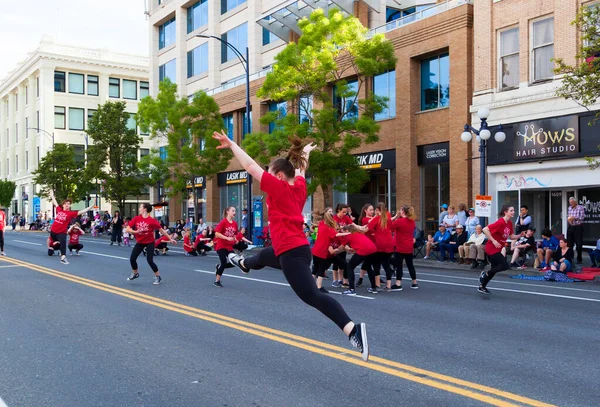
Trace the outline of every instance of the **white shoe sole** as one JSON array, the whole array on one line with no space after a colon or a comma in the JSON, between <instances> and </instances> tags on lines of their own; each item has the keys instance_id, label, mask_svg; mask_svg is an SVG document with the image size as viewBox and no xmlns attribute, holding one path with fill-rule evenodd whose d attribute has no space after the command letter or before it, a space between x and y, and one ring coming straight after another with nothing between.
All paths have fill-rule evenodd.
<instances>
[{"instance_id":1,"label":"white shoe sole","mask_svg":"<svg viewBox=\"0 0 600 407\"><path fill-rule=\"evenodd\" d=\"M361 331L361 339L363 344L363 348L362 357L363 361L367 362L369 358L369 347L367 338L366 325L365 323L360 323Z\"/></svg>"}]
</instances>

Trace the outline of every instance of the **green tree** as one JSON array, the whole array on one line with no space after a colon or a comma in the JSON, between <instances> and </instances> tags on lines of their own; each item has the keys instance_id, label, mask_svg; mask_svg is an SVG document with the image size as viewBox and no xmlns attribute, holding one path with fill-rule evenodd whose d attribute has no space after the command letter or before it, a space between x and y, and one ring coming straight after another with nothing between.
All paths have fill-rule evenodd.
<instances>
[{"instance_id":1,"label":"green tree","mask_svg":"<svg viewBox=\"0 0 600 407\"><path fill-rule=\"evenodd\" d=\"M16 185L14 182L6 180L0 180L0 206L4 208L9 208L14 195L16 189Z\"/></svg>"},{"instance_id":2,"label":"green tree","mask_svg":"<svg viewBox=\"0 0 600 407\"><path fill-rule=\"evenodd\" d=\"M138 166L148 185L155 185L159 188L162 183L163 186L168 179L173 175L166 160L161 157L158 149L151 149L149 154L141 158L138 164Z\"/></svg>"},{"instance_id":3,"label":"green tree","mask_svg":"<svg viewBox=\"0 0 600 407\"><path fill-rule=\"evenodd\" d=\"M189 181L193 184L195 177L202 176L210 177L226 168L232 156L230 152L216 149L218 142L212 138L213 132L220 130L223 126L223 121L219 111L219 107L212 97L201 91L196 93L190 102L186 97L180 98L177 93L177 86L166 79L159 84L159 92L155 99L151 97L146 97L141 101L136 118L142 130L150 132L152 138L158 138L161 143L165 142L166 156L164 160L170 173L165 185L170 189L169 195L174 196L185 190ZM148 159L158 171L156 175L163 176L164 172L157 161L156 152ZM196 205L198 196L193 196ZM193 188L195 195L197 189Z\"/></svg>"},{"instance_id":4,"label":"green tree","mask_svg":"<svg viewBox=\"0 0 600 407\"><path fill-rule=\"evenodd\" d=\"M581 38L581 42L576 57L576 65L567 65L563 59L556 59L555 73L563 75L562 84L555 94L566 99L572 99L585 108L594 104L600 99L600 8L598 4L582 6L572 24L576 26ZM600 159L586 157L591 170L600 167ZM590 125L595 125L600 116L599 111Z\"/></svg>"},{"instance_id":5,"label":"green tree","mask_svg":"<svg viewBox=\"0 0 600 407\"><path fill-rule=\"evenodd\" d=\"M137 155L140 139L134 129L130 129L127 124L131 118L129 113L125 111L126 107L125 102L108 102L103 105L99 105L96 113L88 121L88 128L87 133L94 143L88 149L88 163L86 171L89 178L101 180L103 187L102 195L110 202L117 205L119 209L123 210L125 201L128 196L135 196L140 194L145 182L140 176L137 164Z\"/></svg>"},{"instance_id":6,"label":"green tree","mask_svg":"<svg viewBox=\"0 0 600 407\"><path fill-rule=\"evenodd\" d=\"M353 192L359 190L368 178L367 173L359 167L352 152L362 145L378 141L379 126L374 119L374 115L383 111L387 104L387 99L368 93L363 99L358 96L373 76L394 68L396 61L393 46L381 35L367 36L367 29L354 16L345 16L338 9L331 9L327 16L322 9L316 9L310 16L299 21L298 25L302 33L297 43L291 42L276 57L275 63L258 93L259 97L273 101L288 101L290 107L287 112L273 111L260 118L263 124L270 123L271 129L270 134L257 132L247 136L244 145L250 155L265 163L290 148L289 135L296 135L306 143L315 142L318 147L310 156L310 175L309 194L313 193L318 187L322 188L326 205L332 205L333 188ZM351 78L354 82L349 83L345 78Z\"/></svg>"},{"instance_id":7,"label":"green tree","mask_svg":"<svg viewBox=\"0 0 600 407\"><path fill-rule=\"evenodd\" d=\"M32 173L34 176L34 183L41 186L41 196L49 198L49 194L52 189L59 204L63 200L69 198L76 202L84 200L92 188L91 184L83 169L85 163L76 161L73 147L69 145L61 143L56 143L52 151L50 151L41 159L37 170Z\"/></svg>"}]
</instances>

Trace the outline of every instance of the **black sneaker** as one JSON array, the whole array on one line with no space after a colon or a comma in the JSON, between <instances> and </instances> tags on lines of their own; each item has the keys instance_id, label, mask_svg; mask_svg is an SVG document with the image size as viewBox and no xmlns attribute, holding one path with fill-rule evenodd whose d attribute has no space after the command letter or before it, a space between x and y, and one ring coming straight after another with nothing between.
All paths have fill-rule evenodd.
<instances>
[{"instance_id":1,"label":"black sneaker","mask_svg":"<svg viewBox=\"0 0 600 407\"><path fill-rule=\"evenodd\" d=\"M485 277L486 277L486 272L484 271L482 271L479 277L479 283L483 285Z\"/></svg>"},{"instance_id":2,"label":"black sneaker","mask_svg":"<svg viewBox=\"0 0 600 407\"><path fill-rule=\"evenodd\" d=\"M391 286L391 291L402 291L403 289L401 285L397 285L395 284Z\"/></svg>"},{"instance_id":3,"label":"black sneaker","mask_svg":"<svg viewBox=\"0 0 600 407\"><path fill-rule=\"evenodd\" d=\"M369 287L368 289L367 287L367 292L373 294L377 294L380 292L376 289L378 288L373 288Z\"/></svg>"},{"instance_id":4,"label":"black sneaker","mask_svg":"<svg viewBox=\"0 0 600 407\"><path fill-rule=\"evenodd\" d=\"M154 254L155 256L159 256L160 254L159 250L158 249L154 249Z\"/></svg>"},{"instance_id":5,"label":"black sneaker","mask_svg":"<svg viewBox=\"0 0 600 407\"><path fill-rule=\"evenodd\" d=\"M69 263L67 259L65 258L67 257L61 257L60 261L63 265L64 264L68 265Z\"/></svg>"},{"instance_id":6,"label":"black sneaker","mask_svg":"<svg viewBox=\"0 0 600 407\"><path fill-rule=\"evenodd\" d=\"M223 288L223 286L220 281L215 281L213 284L214 286L219 288Z\"/></svg>"},{"instance_id":7,"label":"black sneaker","mask_svg":"<svg viewBox=\"0 0 600 407\"><path fill-rule=\"evenodd\" d=\"M417 289L419 288L418 283L414 283L411 285L411 289Z\"/></svg>"},{"instance_id":8,"label":"black sneaker","mask_svg":"<svg viewBox=\"0 0 600 407\"><path fill-rule=\"evenodd\" d=\"M356 284L356 287L361 287L363 283L363 279L361 278L359 278Z\"/></svg>"},{"instance_id":9,"label":"black sneaker","mask_svg":"<svg viewBox=\"0 0 600 407\"><path fill-rule=\"evenodd\" d=\"M139 273L131 273L131 275L126 279L129 281L131 281L137 278L139 278Z\"/></svg>"},{"instance_id":10,"label":"black sneaker","mask_svg":"<svg viewBox=\"0 0 600 407\"><path fill-rule=\"evenodd\" d=\"M153 285L158 285L160 284L162 280L161 276L155 276L154 278Z\"/></svg>"},{"instance_id":11,"label":"black sneaker","mask_svg":"<svg viewBox=\"0 0 600 407\"><path fill-rule=\"evenodd\" d=\"M517 268L520 266L516 263L510 263L510 268Z\"/></svg>"},{"instance_id":12,"label":"black sneaker","mask_svg":"<svg viewBox=\"0 0 600 407\"><path fill-rule=\"evenodd\" d=\"M479 267L479 263L476 259L476 261L474 261L470 268L471 269L475 269Z\"/></svg>"},{"instance_id":13,"label":"black sneaker","mask_svg":"<svg viewBox=\"0 0 600 407\"><path fill-rule=\"evenodd\" d=\"M481 286L478 289L479 292L484 294L488 294L488 295L492 293L485 287Z\"/></svg>"},{"instance_id":14,"label":"black sneaker","mask_svg":"<svg viewBox=\"0 0 600 407\"><path fill-rule=\"evenodd\" d=\"M369 355L369 349L367 337L366 327L365 323L361 323L356 325L354 334L350 336L349 340L352 346L358 349L362 353L362 358L365 362L368 361Z\"/></svg>"},{"instance_id":15,"label":"black sneaker","mask_svg":"<svg viewBox=\"0 0 600 407\"><path fill-rule=\"evenodd\" d=\"M249 269L242 264L242 260L244 260L244 257L238 254L233 253L229 253L228 258L229 262L239 268L244 274L248 274L251 270Z\"/></svg>"},{"instance_id":16,"label":"black sneaker","mask_svg":"<svg viewBox=\"0 0 600 407\"><path fill-rule=\"evenodd\" d=\"M319 291L323 293L329 293L329 291L323 287L321 287L317 289L319 290Z\"/></svg>"}]
</instances>

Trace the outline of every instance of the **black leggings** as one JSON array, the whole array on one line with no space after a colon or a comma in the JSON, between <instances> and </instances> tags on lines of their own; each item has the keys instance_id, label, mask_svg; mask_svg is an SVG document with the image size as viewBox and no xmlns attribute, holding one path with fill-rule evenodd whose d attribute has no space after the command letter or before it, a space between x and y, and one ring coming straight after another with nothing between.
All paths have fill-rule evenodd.
<instances>
[{"instance_id":1,"label":"black leggings","mask_svg":"<svg viewBox=\"0 0 600 407\"><path fill-rule=\"evenodd\" d=\"M371 281L372 289L375 285L374 275L372 269L368 264L367 260L368 256L363 256L356 253L350 258L350 260L347 265L347 276L349 283L349 288L353 290L355 289L355 275L354 271L357 266L364 262L368 267L367 271L369 275L369 280Z\"/></svg>"},{"instance_id":2,"label":"black leggings","mask_svg":"<svg viewBox=\"0 0 600 407\"><path fill-rule=\"evenodd\" d=\"M393 271L390 265L391 253L380 252L375 253L373 262L374 274L376 276L380 274L380 269L382 265L386 273L386 279L389 280L393 277Z\"/></svg>"},{"instance_id":3,"label":"black leggings","mask_svg":"<svg viewBox=\"0 0 600 407\"><path fill-rule=\"evenodd\" d=\"M488 255L491 265L491 269L485 274L484 279L482 286L486 287L487 285L493 278L498 272L501 272L509 269L510 267L505 256L502 255L502 253L496 253L490 256Z\"/></svg>"},{"instance_id":4,"label":"black leggings","mask_svg":"<svg viewBox=\"0 0 600 407\"><path fill-rule=\"evenodd\" d=\"M329 269L333 262L333 258L328 258L324 259L313 255L312 257L313 259L313 267L312 274L317 276L318 277L324 277L325 271Z\"/></svg>"},{"instance_id":5,"label":"black leggings","mask_svg":"<svg viewBox=\"0 0 600 407\"><path fill-rule=\"evenodd\" d=\"M137 259L144 249L146 249L146 258L147 262L153 271L156 273L158 272L158 268L153 261L154 251L154 242L145 244L140 243L136 243L133 248L132 252L130 256L130 263L133 271L138 271Z\"/></svg>"},{"instance_id":6,"label":"black leggings","mask_svg":"<svg viewBox=\"0 0 600 407\"><path fill-rule=\"evenodd\" d=\"M199 252L203 251L208 252L212 250L212 248L202 242L200 242L196 245L195 250Z\"/></svg>"},{"instance_id":7,"label":"black leggings","mask_svg":"<svg viewBox=\"0 0 600 407\"><path fill-rule=\"evenodd\" d=\"M114 225L113 225L112 229L111 242L116 242L121 243L122 237L122 227L118 227Z\"/></svg>"},{"instance_id":8,"label":"black leggings","mask_svg":"<svg viewBox=\"0 0 600 407\"><path fill-rule=\"evenodd\" d=\"M0 230L0 251L4 252L4 229L2 230Z\"/></svg>"},{"instance_id":9,"label":"black leggings","mask_svg":"<svg viewBox=\"0 0 600 407\"><path fill-rule=\"evenodd\" d=\"M396 275L397 281L401 281L403 274L402 265L403 267L403 260L405 261L411 278L412 280L416 280L416 271L413 262L413 253L402 253L396 252L395 259L394 259L396 267Z\"/></svg>"},{"instance_id":10,"label":"black leggings","mask_svg":"<svg viewBox=\"0 0 600 407\"><path fill-rule=\"evenodd\" d=\"M373 265L374 259L376 254L375 253L368 256L364 257L364 261L361 267L361 269L366 271L371 285L371 288L374 289L376 288L375 275L374 268L373 270Z\"/></svg>"},{"instance_id":11,"label":"black leggings","mask_svg":"<svg viewBox=\"0 0 600 407\"><path fill-rule=\"evenodd\" d=\"M341 252L332 258L332 262L334 267L334 269L339 269L343 270L343 278L347 280L347 269L346 252Z\"/></svg>"},{"instance_id":12,"label":"black leggings","mask_svg":"<svg viewBox=\"0 0 600 407\"><path fill-rule=\"evenodd\" d=\"M279 259L275 256L273 247L270 246L260 251L257 255L250 257L244 259L244 266L250 269L258 270L266 267L270 267L275 268L281 270L282 268L280 264Z\"/></svg>"},{"instance_id":13,"label":"black leggings","mask_svg":"<svg viewBox=\"0 0 600 407\"><path fill-rule=\"evenodd\" d=\"M53 232L50 233L51 237L53 241L58 241L60 244L60 248L61 256L65 256L66 255L67 243L67 235L68 234L64 233L57 234Z\"/></svg>"},{"instance_id":14,"label":"black leggings","mask_svg":"<svg viewBox=\"0 0 600 407\"><path fill-rule=\"evenodd\" d=\"M229 253L233 253L233 251L226 249L218 249L217 253L219 257L220 263L219 267L217 268L216 275L220 276L224 273L224 269L234 267L234 265L230 263L229 262L227 257Z\"/></svg>"},{"instance_id":15,"label":"black leggings","mask_svg":"<svg viewBox=\"0 0 600 407\"><path fill-rule=\"evenodd\" d=\"M79 243L75 244L73 244L69 243L68 246L69 251L76 250L78 253L83 247L83 245Z\"/></svg>"}]
</instances>

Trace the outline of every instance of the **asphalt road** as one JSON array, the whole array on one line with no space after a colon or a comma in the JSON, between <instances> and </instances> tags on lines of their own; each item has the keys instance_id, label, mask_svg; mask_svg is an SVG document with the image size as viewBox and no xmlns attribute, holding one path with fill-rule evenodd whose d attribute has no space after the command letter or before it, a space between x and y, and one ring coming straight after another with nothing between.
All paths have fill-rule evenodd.
<instances>
[{"instance_id":1,"label":"asphalt road","mask_svg":"<svg viewBox=\"0 0 600 407\"><path fill-rule=\"evenodd\" d=\"M106 239L83 236L83 255L70 257L71 265L61 265L58 257L47 257L45 245L46 234L33 232L6 232L6 258L0 258L0 406L59 406L440 406L519 405L600 406L600 312L600 285L588 283L563 284L522 281L500 276L489 285L492 296L478 294L476 273L418 268L420 290L410 290L406 280L402 292L368 295L364 286L355 298L334 294L354 320L367 322L372 358L367 364L350 348L347 338L326 318L297 299L278 270L267 269L244 275L236 269L225 270L222 289L213 287L215 256L184 258L181 247L172 249L169 256L155 258L163 277L162 285L152 286L152 274L143 257L139 259L141 278L128 283L130 248L109 246Z\"/></svg>"}]
</instances>

